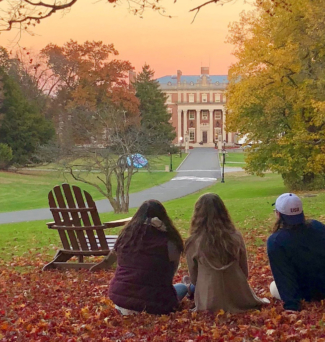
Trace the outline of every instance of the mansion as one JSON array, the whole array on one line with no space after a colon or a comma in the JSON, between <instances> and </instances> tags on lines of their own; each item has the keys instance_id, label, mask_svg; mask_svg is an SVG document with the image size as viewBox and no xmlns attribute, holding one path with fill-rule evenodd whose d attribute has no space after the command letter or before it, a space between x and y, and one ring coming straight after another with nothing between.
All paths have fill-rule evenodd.
<instances>
[{"instance_id":1,"label":"mansion","mask_svg":"<svg viewBox=\"0 0 325 342\"><path fill-rule=\"evenodd\" d=\"M219 148L224 142L229 146L234 145L235 133L228 133L225 129L225 123L226 113L225 109L226 97L224 93L228 82L227 75L209 75L209 67L201 67L201 75L183 75L179 69L177 75L161 77L157 79L160 85L161 90L167 95L167 102L168 110L171 114L171 124L176 128L177 137L174 142L178 144L184 143L190 147L207 146L211 147L218 143Z\"/></svg>"}]
</instances>

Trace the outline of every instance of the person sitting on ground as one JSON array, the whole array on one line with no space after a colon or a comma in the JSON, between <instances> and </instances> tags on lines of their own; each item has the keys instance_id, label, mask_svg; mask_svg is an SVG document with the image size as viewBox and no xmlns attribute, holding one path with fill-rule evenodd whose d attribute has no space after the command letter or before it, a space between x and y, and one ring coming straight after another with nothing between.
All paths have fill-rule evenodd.
<instances>
[{"instance_id":1,"label":"person sitting on ground","mask_svg":"<svg viewBox=\"0 0 325 342\"><path fill-rule=\"evenodd\" d=\"M311 301L314 300L320 300L325 298L325 227L321 222L314 220L305 220L301 198L292 193L285 193L278 197L275 203L275 211L277 219L274 226L273 233L268 239L267 244L267 249L270 265L275 282L271 282L270 291L275 298L284 300L284 309L296 311L301 308L301 300Z\"/></svg>"},{"instance_id":2,"label":"person sitting on ground","mask_svg":"<svg viewBox=\"0 0 325 342\"><path fill-rule=\"evenodd\" d=\"M131 220L121 232L114 246L114 252L116 253L118 266L109 288L109 296L121 314L130 314L144 311L151 314L168 314L177 308L180 300L188 293L187 287L183 284L172 285L173 278L178 267L180 256L184 249L183 241L178 231L169 217L163 205L158 200L148 200L141 205Z\"/></svg>"},{"instance_id":3,"label":"person sitting on ground","mask_svg":"<svg viewBox=\"0 0 325 342\"><path fill-rule=\"evenodd\" d=\"M196 306L196 310L208 310L214 312L222 310L233 313L243 312L249 309L255 309L260 307L261 305L270 302L266 299L261 299L257 297L247 282L248 274L247 256L245 244L242 236L236 229L222 200L217 194L207 193L199 198L195 205L194 212L191 220L190 235L185 244L185 250L191 283L195 286L194 300ZM188 284L188 280L185 275L183 282Z\"/></svg>"}]
</instances>

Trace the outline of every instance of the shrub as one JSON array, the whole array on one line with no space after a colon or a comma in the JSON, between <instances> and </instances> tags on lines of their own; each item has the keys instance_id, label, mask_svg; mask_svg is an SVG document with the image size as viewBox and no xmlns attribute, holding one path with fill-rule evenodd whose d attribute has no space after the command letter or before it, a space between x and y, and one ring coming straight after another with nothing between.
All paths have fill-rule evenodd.
<instances>
[{"instance_id":1,"label":"shrub","mask_svg":"<svg viewBox=\"0 0 325 342\"><path fill-rule=\"evenodd\" d=\"M12 151L11 147L6 144L2 143L0 143L0 169L6 169L9 165L9 164L13 157Z\"/></svg>"}]
</instances>

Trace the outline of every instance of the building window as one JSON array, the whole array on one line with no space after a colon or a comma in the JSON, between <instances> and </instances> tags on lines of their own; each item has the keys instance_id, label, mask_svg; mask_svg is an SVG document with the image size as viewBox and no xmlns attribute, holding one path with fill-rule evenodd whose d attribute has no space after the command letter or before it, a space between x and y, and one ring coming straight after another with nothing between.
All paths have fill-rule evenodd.
<instances>
[{"instance_id":1,"label":"building window","mask_svg":"<svg viewBox=\"0 0 325 342\"><path fill-rule=\"evenodd\" d=\"M209 112L208 110L203 110L202 113L202 120L208 120L208 116Z\"/></svg>"},{"instance_id":2,"label":"building window","mask_svg":"<svg viewBox=\"0 0 325 342\"><path fill-rule=\"evenodd\" d=\"M192 143L195 139L195 128L190 128L189 131L189 141L192 141Z\"/></svg>"},{"instance_id":3,"label":"building window","mask_svg":"<svg viewBox=\"0 0 325 342\"><path fill-rule=\"evenodd\" d=\"M207 102L207 94L202 94L202 102Z\"/></svg>"},{"instance_id":4,"label":"building window","mask_svg":"<svg viewBox=\"0 0 325 342\"><path fill-rule=\"evenodd\" d=\"M216 111L215 114L215 120L217 120L221 119L221 111Z\"/></svg>"},{"instance_id":5,"label":"building window","mask_svg":"<svg viewBox=\"0 0 325 342\"><path fill-rule=\"evenodd\" d=\"M196 111L192 110L190 111L189 112L189 120L195 120L195 117Z\"/></svg>"},{"instance_id":6,"label":"building window","mask_svg":"<svg viewBox=\"0 0 325 342\"><path fill-rule=\"evenodd\" d=\"M167 112L170 114L172 114L172 108L167 108Z\"/></svg>"},{"instance_id":7,"label":"building window","mask_svg":"<svg viewBox=\"0 0 325 342\"><path fill-rule=\"evenodd\" d=\"M166 103L172 103L172 94L166 94L167 98L166 99Z\"/></svg>"},{"instance_id":8,"label":"building window","mask_svg":"<svg viewBox=\"0 0 325 342\"><path fill-rule=\"evenodd\" d=\"M219 103L220 101L221 103L221 95L219 94L215 94L215 102Z\"/></svg>"},{"instance_id":9,"label":"building window","mask_svg":"<svg viewBox=\"0 0 325 342\"><path fill-rule=\"evenodd\" d=\"M194 103L194 94L189 94L189 101L190 103Z\"/></svg>"}]
</instances>

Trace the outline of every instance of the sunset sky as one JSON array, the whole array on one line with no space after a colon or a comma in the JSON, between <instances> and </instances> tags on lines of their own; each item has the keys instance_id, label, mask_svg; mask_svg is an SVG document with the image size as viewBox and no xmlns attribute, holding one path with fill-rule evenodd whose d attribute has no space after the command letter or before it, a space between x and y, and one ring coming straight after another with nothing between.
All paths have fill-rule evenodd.
<instances>
[{"instance_id":1,"label":"sunset sky","mask_svg":"<svg viewBox=\"0 0 325 342\"><path fill-rule=\"evenodd\" d=\"M36 52L50 43L61 45L71 39L82 43L87 40L100 40L108 44L112 43L119 52L119 59L129 60L138 72L144 63L148 63L156 72L155 77L174 74L179 69L185 74L199 74L201 66L210 66L210 74L227 74L228 68L235 59L231 54L233 47L225 42L229 23L238 20L240 11L251 9L250 5L245 5L243 0L236 0L232 3L221 6L213 4L207 6L202 9L192 24L193 12L189 14L190 9L204 2L203 0L179 0L173 5L174 0L165 0L161 3L165 5L167 13L173 16L172 20L150 10L145 11L142 19L130 13L124 0L114 8L111 4L104 0L100 1L92 0L79 0L67 14L58 13L44 21L34 29L34 37L24 33L19 40L19 45ZM11 32L3 32L0 36L0 44L9 49L16 48L18 39L18 30Z\"/></svg>"}]
</instances>

